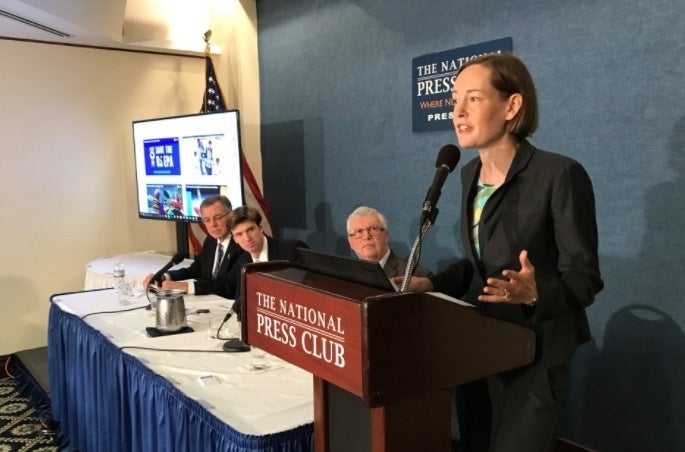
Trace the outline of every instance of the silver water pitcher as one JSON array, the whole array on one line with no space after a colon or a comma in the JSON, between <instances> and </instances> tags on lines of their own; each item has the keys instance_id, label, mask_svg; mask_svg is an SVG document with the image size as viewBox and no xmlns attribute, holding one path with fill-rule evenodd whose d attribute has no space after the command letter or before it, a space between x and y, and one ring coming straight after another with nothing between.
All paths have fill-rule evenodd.
<instances>
[{"instance_id":1,"label":"silver water pitcher","mask_svg":"<svg viewBox=\"0 0 685 452\"><path fill-rule=\"evenodd\" d=\"M157 300L156 307L156 327L159 331L166 332L175 332L187 326L187 320L183 292L179 290L173 289L174 290L159 291L156 295Z\"/></svg>"}]
</instances>

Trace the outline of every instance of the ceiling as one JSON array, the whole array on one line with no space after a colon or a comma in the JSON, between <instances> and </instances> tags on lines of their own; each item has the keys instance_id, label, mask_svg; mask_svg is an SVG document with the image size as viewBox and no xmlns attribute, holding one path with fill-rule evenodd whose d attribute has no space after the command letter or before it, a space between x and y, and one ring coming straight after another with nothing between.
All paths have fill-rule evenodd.
<instances>
[{"instance_id":1,"label":"ceiling","mask_svg":"<svg viewBox=\"0 0 685 452\"><path fill-rule=\"evenodd\" d=\"M210 0L4 0L0 0L0 37L19 39L131 49L189 54L204 53L203 33L209 28ZM212 46L212 53L219 53L217 46Z\"/></svg>"}]
</instances>

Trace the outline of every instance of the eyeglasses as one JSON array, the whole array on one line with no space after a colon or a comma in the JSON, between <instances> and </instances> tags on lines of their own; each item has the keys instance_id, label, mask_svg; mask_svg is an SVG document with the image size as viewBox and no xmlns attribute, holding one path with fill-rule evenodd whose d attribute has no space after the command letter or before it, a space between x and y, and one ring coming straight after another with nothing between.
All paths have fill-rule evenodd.
<instances>
[{"instance_id":1,"label":"eyeglasses","mask_svg":"<svg viewBox=\"0 0 685 452\"><path fill-rule=\"evenodd\" d=\"M202 218L202 223L206 224L210 224L216 222L218 222L226 217L230 212L224 212L226 213L215 215L214 217L208 218Z\"/></svg>"},{"instance_id":2,"label":"eyeglasses","mask_svg":"<svg viewBox=\"0 0 685 452\"><path fill-rule=\"evenodd\" d=\"M368 233L371 237L379 235L382 232L386 231L386 229L382 227L378 226L372 226L370 227L357 229L349 233L348 232L348 237L353 238L359 238L363 237L365 232L369 232Z\"/></svg>"}]
</instances>

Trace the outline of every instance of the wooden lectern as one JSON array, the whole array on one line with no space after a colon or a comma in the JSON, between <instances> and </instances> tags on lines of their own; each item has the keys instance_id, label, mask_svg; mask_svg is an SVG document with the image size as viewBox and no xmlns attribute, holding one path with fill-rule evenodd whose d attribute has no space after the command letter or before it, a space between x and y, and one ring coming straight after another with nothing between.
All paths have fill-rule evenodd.
<instances>
[{"instance_id":1,"label":"wooden lectern","mask_svg":"<svg viewBox=\"0 0 685 452\"><path fill-rule=\"evenodd\" d=\"M534 359L535 337L532 331L516 325L483 316L473 309L430 294L420 293L393 293L306 270L285 262L267 262L245 266L242 277L242 334L245 341L314 374L314 439L316 452L357 451L361 452L450 451L450 387L530 363Z\"/></svg>"}]
</instances>

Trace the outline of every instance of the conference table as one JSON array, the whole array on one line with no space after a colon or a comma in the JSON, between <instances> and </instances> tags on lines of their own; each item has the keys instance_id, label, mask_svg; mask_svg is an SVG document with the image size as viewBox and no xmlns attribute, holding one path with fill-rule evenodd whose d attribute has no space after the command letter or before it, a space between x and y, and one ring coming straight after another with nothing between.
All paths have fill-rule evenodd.
<instances>
[{"instance_id":1,"label":"conference table","mask_svg":"<svg viewBox=\"0 0 685 452\"><path fill-rule=\"evenodd\" d=\"M53 415L73 449L85 451L274 451L311 451L313 447L313 394L312 375L274 356L268 356L268 369L254 370L251 353L227 353L222 350L223 340L211 338L208 333L210 316L224 316L233 302L214 295L184 296L188 324L194 332L150 337L146 328L155 326L154 311L145 309L148 303L145 294L132 298L125 306L120 304L112 289L104 289L52 295L48 329L48 357ZM226 324L226 334L239 335L239 324L233 316ZM209 313L196 311L208 308Z\"/></svg>"},{"instance_id":2,"label":"conference table","mask_svg":"<svg viewBox=\"0 0 685 452\"><path fill-rule=\"evenodd\" d=\"M85 269L84 290L89 290L107 288L113 287L113 267L117 261L121 262L125 268L127 280L134 286L141 287L144 279L149 273L154 273L161 268L171 260L172 256L166 254L153 251L141 251L117 255L103 256L97 258L87 263ZM189 266L193 261L189 259L185 259L171 269L176 269Z\"/></svg>"}]
</instances>

